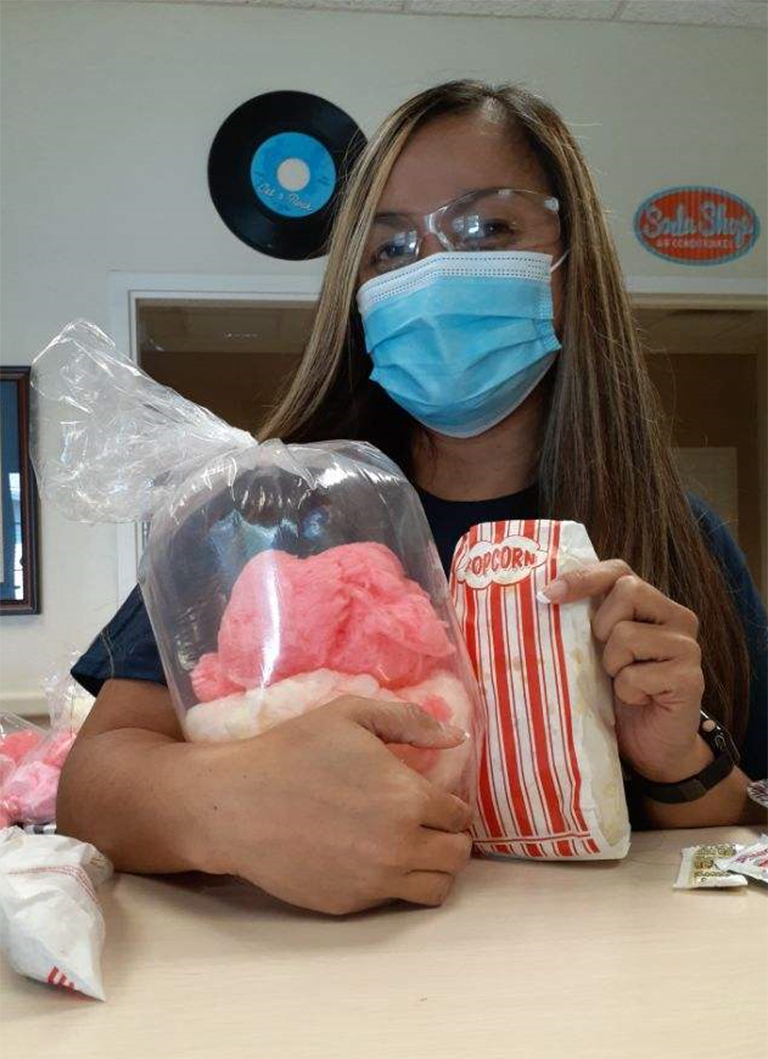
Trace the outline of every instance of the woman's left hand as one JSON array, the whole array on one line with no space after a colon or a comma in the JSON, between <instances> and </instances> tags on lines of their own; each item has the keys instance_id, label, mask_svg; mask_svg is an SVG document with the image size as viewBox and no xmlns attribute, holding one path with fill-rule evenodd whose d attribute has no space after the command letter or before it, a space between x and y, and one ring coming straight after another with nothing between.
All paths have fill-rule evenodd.
<instances>
[{"instance_id":1,"label":"woman's left hand","mask_svg":"<svg viewBox=\"0 0 768 1059\"><path fill-rule=\"evenodd\" d=\"M676 782L699 772L712 758L711 751L698 734L701 701L704 688L697 616L637 576L622 559L599 562L562 574L543 590L552 603L565 604L593 597L605 596L592 618L594 636L603 644L603 666L613 680L619 749L623 759L639 774L659 783Z\"/></svg>"}]
</instances>

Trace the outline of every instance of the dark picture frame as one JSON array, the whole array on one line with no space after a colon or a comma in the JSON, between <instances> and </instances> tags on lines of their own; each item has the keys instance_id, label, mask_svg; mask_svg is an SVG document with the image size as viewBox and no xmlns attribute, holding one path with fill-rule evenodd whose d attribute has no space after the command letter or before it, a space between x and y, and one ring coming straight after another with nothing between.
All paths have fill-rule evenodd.
<instances>
[{"instance_id":1,"label":"dark picture frame","mask_svg":"<svg viewBox=\"0 0 768 1059\"><path fill-rule=\"evenodd\" d=\"M40 614L39 584L38 517L38 496L34 472L29 454L30 398L30 367L1 366L0 371L0 493L2 501L0 512L0 616Z\"/></svg>"}]
</instances>

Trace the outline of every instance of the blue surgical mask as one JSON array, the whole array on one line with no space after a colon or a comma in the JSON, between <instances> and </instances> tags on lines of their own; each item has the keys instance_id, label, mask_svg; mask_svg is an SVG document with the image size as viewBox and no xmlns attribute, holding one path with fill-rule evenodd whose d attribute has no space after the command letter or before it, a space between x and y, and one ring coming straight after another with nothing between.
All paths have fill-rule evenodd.
<instances>
[{"instance_id":1,"label":"blue surgical mask","mask_svg":"<svg viewBox=\"0 0 768 1059\"><path fill-rule=\"evenodd\" d=\"M551 273L564 258L551 267L551 255L535 252L493 251L471 252L440 252L362 284L356 299L363 322L367 349L375 366L370 377L416 420L436 432L457 437L477 436L506 418L535 388L554 361L560 345L553 328Z\"/></svg>"}]
</instances>

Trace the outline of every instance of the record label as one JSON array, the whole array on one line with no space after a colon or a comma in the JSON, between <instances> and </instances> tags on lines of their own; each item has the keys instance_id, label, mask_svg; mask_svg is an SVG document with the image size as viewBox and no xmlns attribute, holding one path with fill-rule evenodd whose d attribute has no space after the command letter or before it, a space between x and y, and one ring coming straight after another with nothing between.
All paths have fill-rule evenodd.
<instances>
[{"instance_id":1,"label":"record label","mask_svg":"<svg viewBox=\"0 0 768 1059\"><path fill-rule=\"evenodd\" d=\"M283 216L292 217L309 216L324 206L332 196L336 183L336 168L330 153L318 139L303 133L285 132L271 137L259 146L254 154L251 166L251 180L255 193L263 204Z\"/></svg>"}]
</instances>

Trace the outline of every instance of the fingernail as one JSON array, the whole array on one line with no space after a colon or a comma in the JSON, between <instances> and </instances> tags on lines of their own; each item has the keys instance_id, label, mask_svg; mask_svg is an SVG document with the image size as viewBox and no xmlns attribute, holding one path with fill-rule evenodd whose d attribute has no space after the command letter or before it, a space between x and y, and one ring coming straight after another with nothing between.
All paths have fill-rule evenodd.
<instances>
[{"instance_id":1,"label":"fingernail","mask_svg":"<svg viewBox=\"0 0 768 1059\"><path fill-rule=\"evenodd\" d=\"M537 599L542 603L547 604L560 601L568 594L568 586L567 582L561 579L555 579L545 586L544 588L537 592Z\"/></svg>"},{"instance_id":2,"label":"fingernail","mask_svg":"<svg viewBox=\"0 0 768 1059\"><path fill-rule=\"evenodd\" d=\"M448 735L452 738L460 739L462 741L466 741L469 737L469 732L466 731L457 726L450 724L442 723L441 726L446 733Z\"/></svg>"}]
</instances>

